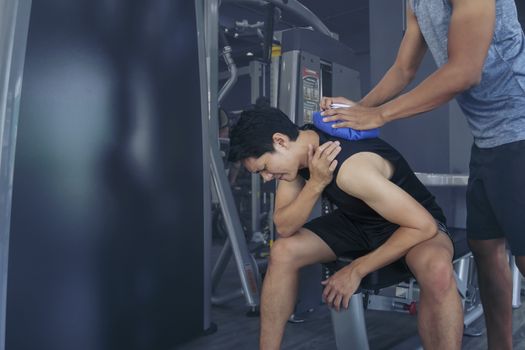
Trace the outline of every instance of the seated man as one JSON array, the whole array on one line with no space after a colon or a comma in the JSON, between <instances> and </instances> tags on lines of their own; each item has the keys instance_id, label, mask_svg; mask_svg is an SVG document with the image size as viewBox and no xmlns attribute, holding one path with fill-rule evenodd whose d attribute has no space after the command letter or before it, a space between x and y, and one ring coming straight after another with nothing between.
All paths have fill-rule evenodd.
<instances>
[{"instance_id":1,"label":"seated man","mask_svg":"<svg viewBox=\"0 0 525 350\"><path fill-rule=\"evenodd\" d=\"M306 265L334 261L337 256L367 251L366 255L359 257L324 282L323 298L328 305L338 310L342 307L348 307L349 301L364 276L403 257L421 287L418 327L425 349L460 349L463 324L462 309L454 278L452 265L453 245L446 228L444 215L432 196L416 177L403 157L387 143L378 138L353 141L334 138L310 126L300 129L288 119L284 113L275 108L257 108L244 112L231 134L230 161L240 160L250 172L260 174L265 181L279 179L276 195L274 221L280 237L272 247L268 269L263 284L261 300L261 326L260 349L279 349L287 320L293 312L298 285L298 270ZM334 212L307 222L313 207L322 194L338 207Z\"/></svg>"}]
</instances>

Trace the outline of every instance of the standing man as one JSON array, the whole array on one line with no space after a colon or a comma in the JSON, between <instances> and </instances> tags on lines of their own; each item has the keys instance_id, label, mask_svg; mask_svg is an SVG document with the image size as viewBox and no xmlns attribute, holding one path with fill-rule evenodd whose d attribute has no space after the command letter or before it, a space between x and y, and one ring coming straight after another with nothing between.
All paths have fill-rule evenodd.
<instances>
[{"instance_id":1,"label":"standing man","mask_svg":"<svg viewBox=\"0 0 525 350\"><path fill-rule=\"evenodd\" d=\"M407 8L407 29L394 64L371 92L351 108L332 110L329 106L333 103L354 103L346 99L325 97L321 102L325 121L341 121L336 127L350 127L360 130L379 127L390 121L416 115L433 109L455 98L466 116L474 137L470 165L470 175L467 194L467 229L469 241L478 269L479 283L487 328L489 349L512 349L512 285L505 244L507 240L520 272L525 273L525 187L522 182L525 171L525 37L518 19L514 0L409 0ZM428 47L439 68L413 90L398 96L413 79Z\"/></svg>"}]
</instances>

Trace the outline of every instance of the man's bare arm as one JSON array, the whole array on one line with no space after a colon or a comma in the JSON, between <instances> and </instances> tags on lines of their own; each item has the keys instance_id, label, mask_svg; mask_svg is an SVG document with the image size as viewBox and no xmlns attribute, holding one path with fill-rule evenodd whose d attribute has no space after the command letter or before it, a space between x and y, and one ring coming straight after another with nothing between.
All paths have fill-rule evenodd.
<instances>
[{"instance_id":1,"label":"man's bare arm","mask_svg":"<svg viewBox=\"0 0 525 350\"><path fill-rule=\"evenodd\" d=\"M351 157L342 165L337 178L337 184L345 192L362 200L379 214L387 220L400 226L395 232L384 244L374 251L356 260L354 266L361 277L399 259L407 253L409 249L418 244L433 237L437 232L437 226L435 220L425 208L411 196L388 179L389 163L378 155L373 153L360 153Z\"/></svg>"},{"instance_id":2,"label":"man's bare arm","mask_svg":"<svg viewBox=\"0 0 525 350\"><path fill-rule=\"evenodd\" d=\"M305 224L317 200L320 198L323 188L312 183L305 182L303 179L298 177L297 179L291 182L279 181L276 193L275 211L274 216L274 221L278 234L282 237L288 237L292 235Z\"/></svg>"},{"instance_id":3,"label":"man's bare arm","mask_svg":"<svg viewBox=\"0 0 525 350\"><path fill-rule=\"evenodd\" d=\"M448 37L448 62L411 91L387 103L381 107L381 115L386 122L405 117L411 116L431 110L447 102L460 93L478 84L481 79L483 67L493 35L495 19L495 0L451 0L453 8Z\"/></svg>"},{"instance_id":4,"label":"man's bare arm","mask_svg":"<svg viewBox=\"0 0 525 350\"><path fill-rule=\"evenodd\" d=\"M332 126L338 128L350 127L359 130L364 130L380 127L386 123L394 120L412 116L431 110L447 102L459 94L478 84L481 79L483 67L493 35L495 19L495 0L450 0L453 6L448 38L448 62L437 70L411 91L377 107L369 107L359 104L350 108L326 109L323 113L325 122L340 121ZM374 105L381 99L376 97L365 102L370 105ZM387 94L376 94L379 96Z\"/></svg>"},{"instance_id":5,"label":"man's bare arm","mask_svg":"<svg viewBox=\"0 0 525 350\"><path fill-rule=\"evenodd\" d=\"M363 277L372 272L395 261L405 255L409 249L420 243L433 237L437 234L437 224L428 211L406 192L391 182L389 178L393 172L392 165L377 154L366 152L354 155L345 161L340 169L336 180L339 187L348 194L361 199L379 214L387 220L400 226L387 241L374 251L353 261L351 264L340 270L322 283L325 287L323 294L323 298L329 306L339 310L341 306L347 308L352 295L358 287Z\"/></svg>"},{"instance_id":6,"label":"man's bare arm","mask_svg":"<svg viewBox=\"0 0 525 350\"><path fill-rule=\"evenodd\" d=\"M413 80L427 49L426 42L425 42L416 19L412 11L407 7L407 27L399 48L396 59L394 63L385 74L378 84L364 97L357 104L366 107L375 107L385 103L400 94L409 83ZM323 110L329 110L332 103L339 103L353 105L354 102L342 97L322 97L319 107Z\"/></svg>"},{"instance_id":7,"label":"man's bare arm","mask_svg":"<svg viewBox=\"0 0 525 350\"><path fill-rule=\"evenodd\" d=\"M358 104L367 107L376 107L388 101L396 96L413 80L426 52L427 47L414 14L408 6L407 9L407 29L402 40L395 62L380 81Z\"/></svg>"}]
</instances>

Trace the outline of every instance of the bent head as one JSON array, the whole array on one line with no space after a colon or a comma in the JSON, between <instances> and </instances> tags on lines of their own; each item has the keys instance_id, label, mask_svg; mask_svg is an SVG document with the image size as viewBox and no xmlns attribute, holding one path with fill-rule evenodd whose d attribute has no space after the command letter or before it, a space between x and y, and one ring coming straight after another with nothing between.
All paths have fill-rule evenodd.
<instances>
[{"instance_id":1,"label":"bent head","mask_svg":"<svg viewBox=\"0 0 525 350\"><path fill-rule=\"evenodd\" d=\"M260 174L266 182L275 179L290 181L295 179L300 166L300 153L296 141L299 135L299 128L280 110L268 107L244 111L238 122L231 131L229 161L241 161L248 171Z\"/></svg>"}]
</instances>

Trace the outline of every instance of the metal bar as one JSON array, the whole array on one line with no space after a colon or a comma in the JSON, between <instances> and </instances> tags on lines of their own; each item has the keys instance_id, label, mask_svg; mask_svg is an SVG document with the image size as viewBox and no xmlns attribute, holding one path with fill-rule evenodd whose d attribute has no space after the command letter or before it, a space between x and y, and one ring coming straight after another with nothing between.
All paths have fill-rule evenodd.
<instances>
[{"instance_id":1,"label":"metal bar","mask_svg":"<svg viewBox=\"0 0 525 350\"><path fill-rule=\"evenodd\" d=\"M483 308L481 304L479 304L473 309L464 315L464 323L465 327L467 327L479 318L483 313Z\"/></svg>"},{"instance_id":2,"label":"metal bar","mask_svg":"<svg viewBox=\"0 0 525 350\"><path fill-rule=\"evenodd\" d=\"M330 37L336 38L338 36L331 32L325 24L312 12L306 7L297 0L222 0L222 3L250 3L255 5L266 6L269 2L273 4L284 11L291 12L311 26L316 30Z\"/></svg>"},{"instance_id":3,"label":"metal bar","mask_svg":"<svg viewBox=\"0 0 525 350\"><path fill-rule=\"evenodd\" d=\"M465 298L468 286L469 278L469 273L471 256L472 255L468 254L457 261L454 263L455 277L456 279L457 287L463 299Z\"/></svg>"},{"instance_id":4,"label":"metal bar","mask_svg":"<svg viewBox=\"0 0 525 350\"><path fill-rule=\"evenodd\" d=\"M521 274L517 266L515 261L515 257L511 255L510 260L510 264L512 275L512 307L515 309L520 307L521 305L521 291L522 279Z\"/></svg>"},{"instance_id":5,"label":"metal bar","mask_svg":"<svg viewBox=\"0 0 525 350\"><path fill-rule=\"evenodd\" d=\"M218 0L208 0L204 9L204 15L208 88L207 94L208 98L209 133L210 147L210 163L213 182L219 201L231 244L244 295L247 303L251 307L258 307L259 301L258 268L251 257L247 247L244 235L229 183L224 170L218 144L218 100L218 41L219 19L218 12L219 4Z\"/></svg>"},{"instance_id":6,"label":"metal bar","mask_svg":"<svg viewBox=\"0 0 525 350\"><path fill-rule=\"evenodd\" d=\"M6 304L10 225L14 162L21 91L31 7L31 0L0 0L0 145L1 149L0 154L0 271L1 275L0 286L0 350L5 349L6 313Z\"/></svg>"},{"instance_id":7,"label":"metal bar","mask_svg":"<svg viewBox=\"0 0 525 350\"><path fill-rule=\"evenodd\" d=\"M415 174L422 183L427 186L451 186L449 187L458 186L467 186L468 182L468 175L464 174L445 174L423 173L415 172Z\"/></svg>"},{"instance_id":8,"label":"metal bar","mask_svg":"<svg viewBox=\"0 0 525 350\"><path fill-rule=\"evenodd\" d=\"M331 315L336 341L337 350L353 349L368 350L369 348L364 312L362 293L356 293L351 298L349 308L338 312L332 309L331 310Z\"/></svg>"},{"instance_id":9,"label":"metal bar","mask_svg":"<svg viewBox=\"0 0 525 350\"><path fill-rule=\"evenodd\" d=\"M278 103L279 82L280 64L280 56L271 56L270 77L270 105L276 108Z\"/></svg>"},{"instance_id":10,"label":"metal bar","mask_svg":"<svg viewBox=\"0 0 525 350\"><path fill-rule=\"evenodd\" d=\"M215 291L226 268L231 258L232 254L232 249L230 240L227 238L219 255L213 269L212 274L212 293Z\"/></svg>"},{"instance_id":11,"label":"metal bar","mask_svg":"<svg viewBox=\"0 0 525 350\"><path fill-rule=\"evenodd\" d=\"M257 280L259 273L257 265L253 263L249 253L234 201L224 171L219 169L222 164L217 162L216 157L211 157L211 162L214 184L221 204L221 208L228 232L228 236L231 241L233 251L237 268L248 306L255 307L259 305L259 286Z\"/></svg>"},{"instance_id":12,"label":"metal bar","mask_svg":"<svg viewBox=\"0 0 525 350\"><path fill-rule=\"evenodd\" d=\"M248 66L245 66L241 67L237 67L237 77L243 76L245 75L249 75L249 68ZM226 80L230 78L231 74L229 71L224 71L219 73L219 80Z\"/></svg>"},{"instance_id":13,"label":"metal bar","mask_svg":"<svg viewBox=\"0 0 525 350\"><path fill-rule=\"evenodd\" d=\"M260 175L256 174L252 174L251 179L251 227L252 235L261 231L260 214L260 190L261 186L260 181ZM261 80L264 81L263 69L264 65L260 62L256 61L251 61L249 65L250 69L251 91L251 101L253 105L259 97L264 95L264 88L261 90Z\"/></svg>"},{"instance_id":14,"label":"metal bar","mask_svg":"<svg viewBox=\"0 0 525 350\"><path fill-rule=\"evenodd\" d=\"M233 87L236 83L238 78L238 74L237 67L233 59L231 54L232 50L231 46L229 45L227 41L224 33L222 31L221 35L223 39L221 40L224 44L223 50L222 52L222 56L225 62L230 73L230 77L219 91L218 100L219 106L227 94L231 91Z\"/></svg>"},{"instance_id":15,"label":"metal bar","mask_svg":"<svg viewBox=\"0 0 525 350\"><path fill-rule=\"evenodd\" d=\"M203 180L203 224L204 231L203 264L204 272L203 276L204 280L203 307L203 329L206 330L210 328L212 324L211 319L211 245L212 240L211 225L211 204L209 195L211 190L210 185L209 158L210 154L208 122L209 121L208 84L205 33L206 30L204 18L204 4L205 0L198 0L195 2L196 12L196 18L198 45L200 86L201 98L201 118L202 138Z\"/></svg>"}]
</instances>

